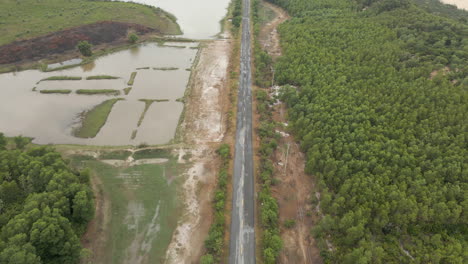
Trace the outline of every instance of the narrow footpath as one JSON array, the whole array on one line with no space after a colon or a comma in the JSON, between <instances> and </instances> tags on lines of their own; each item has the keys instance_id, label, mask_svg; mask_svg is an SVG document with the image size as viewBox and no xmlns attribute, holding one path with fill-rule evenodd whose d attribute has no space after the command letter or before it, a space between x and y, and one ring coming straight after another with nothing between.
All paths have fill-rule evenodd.
<instances>
[{"instance_id":1,"label":"narrow footpath","mask_svg":"<svg viewBox=\"0 0 468 264\"><path fill-rule=\"evenodd\" d=\"M230 240L230 248L229 263L234 264L251 264L255 263L255 240L254 217L255 200L254 193L253 157L252 136L252 103L251 80L251 40L250 17L250 0L243 0L242 38L241 43L240 81L239 85L238 96L236 136L233 182L233 193L231 223Z\"/></svg>"}]
</instances>

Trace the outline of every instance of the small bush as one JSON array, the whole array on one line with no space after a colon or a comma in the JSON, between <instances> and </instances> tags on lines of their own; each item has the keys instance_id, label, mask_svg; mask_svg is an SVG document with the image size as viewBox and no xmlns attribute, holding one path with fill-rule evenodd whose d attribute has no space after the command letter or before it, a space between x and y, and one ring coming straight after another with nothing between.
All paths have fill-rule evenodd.
<instances>
[{"instance_id":1,"label":"small bush","mask_svg":"<svg viewBox=\"0 0 468 264\"><path fill-rule=\"evenodd\" d=\"M285 220L284 225L286 228L292 228L296 225L296 221L293 219L288 219L290 220Z\"/></svg>"},{"instance_id":2,"label":"small bush","mask_svg":"<svg viewBox=\"0 0 468 264\"><path fill-rule=\"evenodd\" d=\"M135 33L131 33L128 37L128 41L133 44L137 42L139 38Z\"/></svg>"},{"instance_id":3,"label":"small bush","mask_svg":"<svg viewBox=\"0 0 468 264\"><path fill-rule=\"evenodd\" d=\"M77 46L78 49L80 53L84 56L92 56L92 44L91 44L87 41L80 41Z\"/></svg>"}]
</instances>

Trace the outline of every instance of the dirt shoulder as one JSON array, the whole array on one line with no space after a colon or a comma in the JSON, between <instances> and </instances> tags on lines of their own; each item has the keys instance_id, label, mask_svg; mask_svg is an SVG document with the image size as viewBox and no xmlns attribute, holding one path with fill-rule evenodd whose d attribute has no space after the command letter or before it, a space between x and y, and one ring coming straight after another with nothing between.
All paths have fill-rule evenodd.
<instances>
[{"instance_id":1,"label":"dirt shoulder","mask_svg":"<svg viewBox=\"0 0 468 264\"><path fill-rule=\"evenodd\" d=\"M277 182L272 188L272 194L278 202L279 207L280 231L283 242L283 248L279 257L279 263L308 263L319 264L323 263L320 253L315 241L310 232L317 220L316 214L313 214L312 197L316 190L313 177L305 174L304 170L305 166L305 157L294 137L287 133L287 125L284 129L276 131L283 135L278 142L278 146L273 155L274 170L273 177ZM289 18L288 14L282 9L263 0L262 4L264 8L269 8L275 13L275 17L261 28L258 39L261 45L274 60L281 55L280 37L277 31L277 26ZM280 103L274 106L273 118L275 122L286 124L287 120L286 115L286 109L284 105ZM288 227L284 227L286 222L295 223Z\"/></svg>"},{"instance_id":2,"label":"dirt shoulder","mask_svg":"<svg viewBox=\"0 0 468 264\"><path fill-rule=\"evenodd\" d=\"M228 96L227 76L232 42L230 39L220 39L204 43L199 55L199 61L193 73L185 111L185 117L181 125L181 129L184 136L183 140L188 146L184 151L191 153L191 167L185 175L186 179L183 185L184 201L186 210L179 223L167 252L166 263L197 263L204 250L204 242L212 221L212 201L213 191L216 186L216 175L219 169L220 162L215 151L223 140L226 131Z\"/></svg>"}]
</instances>

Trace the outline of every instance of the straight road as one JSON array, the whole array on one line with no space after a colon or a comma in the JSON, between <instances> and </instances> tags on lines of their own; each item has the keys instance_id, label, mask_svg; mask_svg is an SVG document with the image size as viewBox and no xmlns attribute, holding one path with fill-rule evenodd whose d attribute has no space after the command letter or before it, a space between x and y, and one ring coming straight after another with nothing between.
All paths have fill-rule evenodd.
<instances>
[{"instance_id":1,"label":"straight road","mask_svg":"<svg viewBox=\"0 0 468 264\"><path fill-rule=\"evenodd\" d=\"M230 249L229 264L255 264L255 240L254 217L255 200L254 193L253 159L252 136L252 103L251 80L251 55L250 0L243 0L242 37L241 41L240 80L238 94L237 123L235 153L234 163L233 186L233 196L230 237Z\"/></svg>"}]
</instances>

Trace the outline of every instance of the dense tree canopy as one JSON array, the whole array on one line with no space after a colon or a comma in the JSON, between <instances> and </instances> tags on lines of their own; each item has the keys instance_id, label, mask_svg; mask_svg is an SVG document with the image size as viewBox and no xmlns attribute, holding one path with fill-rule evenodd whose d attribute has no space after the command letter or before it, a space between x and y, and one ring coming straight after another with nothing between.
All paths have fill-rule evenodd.
<instances>
[{"instance_id":1,"label":"dense tree canopy","mask_svg":"<svg viewBox=\"0 0 468 264\"><path fill-rule=\"evenodd\" d=\"M419 7L409 0L381 0L365 1L333 0L272 0L290 12L292 19L280 26L283 55L276 64L275 80L283 86L283 98L289 107L290 127L300 141L307 158L306 171L318 177L321 192L320 206L324 216L314 231L327 263L468 263L468 169L468 78L468 25L462 20L439 16Z\"/></svg>"},{"instance_id":2,"label":"dense tree canopy","mask_svg":"<svg viewBox=\"0 0 468 264\"><path fill-rule=\"evenodd\" d=\"M0 132L0 263L30 264L41 263L53 264L78 263L82 249L80 244L79 237L84 231L88 221L93 217L94 209L91 191L88 186L89 182L89 176L87 172L76 172L71 170L57 152L47 147L36 147L23 151L25 139L21 137L15 139L20 146L13 150L6 150L4 136Z\"/></svg>"}]
</instances>

